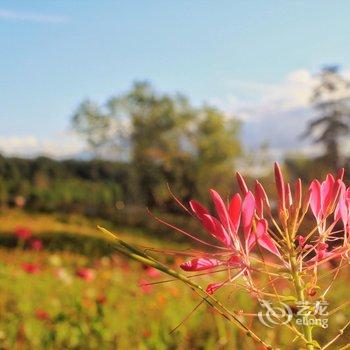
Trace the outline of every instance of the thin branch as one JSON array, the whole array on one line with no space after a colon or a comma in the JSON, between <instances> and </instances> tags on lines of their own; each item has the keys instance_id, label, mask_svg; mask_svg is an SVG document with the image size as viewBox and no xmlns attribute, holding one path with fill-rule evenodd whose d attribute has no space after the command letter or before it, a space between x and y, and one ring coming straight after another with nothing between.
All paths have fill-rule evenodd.
<instances>
[{"instance_id":1,"label":"thin branch","mask_svg":"<svg viewBox=\"0 0 350 350\"><path fill-rule=\"evenodd\" d=\"M326 349L339 339L344 333L344 332L349 325L350 325L350 321L348 321L344 327L340 329L337 335L329 342L323 347L322 348L321 350L325 350Z\"/></svg>"}]
</instances>

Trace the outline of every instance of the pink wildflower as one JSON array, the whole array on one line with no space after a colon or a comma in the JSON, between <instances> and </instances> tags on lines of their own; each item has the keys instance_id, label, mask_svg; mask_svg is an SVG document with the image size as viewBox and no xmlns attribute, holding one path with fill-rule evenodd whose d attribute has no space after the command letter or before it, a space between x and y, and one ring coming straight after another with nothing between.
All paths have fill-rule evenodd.
<instances>
[{"instance_id":1,"label":"pink wildflower","mask_svg":"<svg viewBox=\"0 0 350 350\"><path fill-rule=\"evenodd\" d=\"M218 249L218 252L214 254L203 253L203 256L195 258L181 264L181 268L186 271L201 271L214 269L221 266L227 269L229 273L228 280L208 285L207 290L208 293L213 293L223 285L234 280L245 272L250 267L249 256L256 243L278 257L282 257L281 256L274 242L267 232L267 222L264 218L256 219L256 205L254 195L249 191L245 193L243 201L238 193L234 195L227 206L220 196L215 190L211 190L210 194L216 210L216 216L211 215L206 207L192 199L189 204L192 211L208 233L218 241L219 245L214 247ZM240 176L241 188L246 189L244 179ZM235 276L231 276L231 269L239 269ZM263 201L265 196L259 185L258 188ZM243 238L240 238L240 230L242 230Z\"/></svg>"},{"instance_id":2,"label":"pink wildflower","mask_svg":"<svg viewBox=\"0 0 350 350\"><path fill-rule=\"evenodd\" d=\"M41 251L43 249L43 245L41 240L39 239L34 239L30 240L29 244L32 249L36 251Z\"/></svg>"},{"instance_id":3,"label":"pink wildflower","mask_svg":"<svg viewBox=\"0 0 350 350\"><path fill-rule=\"evenodd\" d=\"M37 309L35 313L35 317L39 320L46 321L50 320L50 316L46 311L42 309Z\"/></svg>"},{"instance_id":4,"label":"pink wildflower","mask_svg":"<svg viewBox=\"0 0 350 350\"><path fill-rule=\"evenodd\" d=\"M31 263L22 263L21 267L22 267L23 270L29 274L37 274L41 272L41 266L39 264Z\"/></svg>"},{"instance_id":5,"label":"pink wildflower","mask_svg":"<svg viewBox=\"0 0 350 350\"><path fill-rule=\"evenodd\" d=\"M152 267L147 267L146 269L146 273L149 277L154 278L159 277L161 275L160 271Z\"/></svg>"},{"instance_id":6,"label":"pink wildflower","mask_svg":"<svg viewBox=\"0 0 350 350\"><path fill-rule=\"evenodd\" d=\"M22 227L21 228L17 228L14 233L14 234L18 240L26 241L30 239L32 236L32 234L30 230L26 228Z\"/></svg>"},{"instance_id":7,"label":"pink wildflower","mask_svg":"<svg viewBox=\"0 0 350 350\"><path fill-rule=\"evenodd\" d=\"M338 198L340 193L344 193L345 189L345 186L341 179L335 179L332 174L328 174L325 181L321 183L317 180L312 180L310 187L310 206L313 214L316 219L318 224L324 224L325 219L334 211L335 204Z\"/></svg>"},{"instance_id":8,"label":"pink wildflower","mask_svg":"<svg viewBox=\"0 0 350 350\"><path fill-rule=\"evenodd\" d=\"M83 268L78 268L76 271L76 276L88 282L90 282L94 280L95 278L95 273L92 269L81 267Z\"/></svg>"},{"instance_id":9,"label":"pink wildflower","mask_svg":"<svg viewBox=\"0 0 350 350\"><path fill-rule=\"evenodd\" d=\"M146 294L150 294L152 292L153 288L153 286L149 284L149 281L143 278L140 278L138 282L138 284L142 293Z\"/></svg>"}]
</instances>

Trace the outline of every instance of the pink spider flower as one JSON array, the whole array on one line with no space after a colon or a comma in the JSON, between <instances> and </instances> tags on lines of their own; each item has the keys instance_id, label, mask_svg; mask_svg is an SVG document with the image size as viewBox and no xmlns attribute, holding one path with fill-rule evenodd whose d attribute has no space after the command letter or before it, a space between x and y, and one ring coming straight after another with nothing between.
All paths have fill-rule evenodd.
<instances>
[{"instance_id":1,"label":"pink spider flower","mask_svg":"<svg viewBox=\"0 0 350 350\"><path fill-rule=\"evenodd\" d=\"M269 200L265 190L259 181L255 181L254 192L250 191L243 176L238 172L236 176L242 195L236 193L226 205L216 190L210 190L211 197L214 204L216 213L212 215L206 207L194 200L189 201L190 211L174 196L175 200L187 211L201 222L206 231L217 240L218 244L211 244L191 234L160 219L156 218L160 222L180 232L205 245L217 250L213 253L201 252L193 255L192 259L179 265L184 271L205 271L209 273L226 270L228 271L228 277L225 281L209 284L206 291L212 293L225 284L233 281L243 274L249 281L252 268L250 263L252 250L256 245L268 251L279 258L284 266L288 267L288 263L281 254L286 248L282 236L281 249L276 247L280 246L270 235L265 214L277 230L276 236L290 229L294 232L298 231L305 215L310 207L318 223L323 221L335 211L335 218L332 223L321 232L318 237L306 237L300 236L292 238L299 249L299 258L301 263L305 262L309 268L339 256L345 252L328 241L339 239L333 236L333 228L340 217L344 224L350 228L350 190L345 192L345 186L342 181L344 170L340 171L335 179L330 173L324 182L320 183L316 180L311 183L308 195L303 197L303 190L301 180L297 179L293 186L285 180L279 164L275 163L274 170L278 204L277 209L279 223L275 220ZM231 275L233 268L237 270L236 275Z\"/></svg>"},{"instance_id":2,"label":"pink spider flower","mask_svg":"<svg viewBox=\"0 0 350 350\"><path fill-rule=\"evenodd\" d=\"M299 178L295 183L293 192L290 184L284 180L283 174L278 163L275 163L274 169L278 203L278 215L283 228L286 229L291 226L295 229L300 226L300 220L307 211L310 205L312 211L317 220L318 224L324 221L323 231L319 230L325 234L320 236L311 244L306 241L305 237L301 236L296 237L296 242L304 259L309 258L308 265L316 264L326 259L330 259L339 256L341 250L337 249L328 250L327 237L331 234L337 220L336 220L326 229L325 220L334 210L337 199L339 196L339 192L343 193L345 186L342 182L344 171L340 171L336 180L332 175L328 175L326 180L320 184L318 180L313 180L310 186L310 190L309 195L305 197L303 202L302 193L302 184ZM256 180L255 187L255 200L257 204L257 216L263 217L264 207L269 216L273 219L268 198L261 184ZM243 177L238 172L237 177L240 188L243 193L247 192L248 188ZM348 212L343 205L339 210L338 216L341 216L340 211L344 219L350 215L350 206Z\"/></svg>"},{"instance_id":3,"label":"pink spider flower","mask_svg":"<svg viewBox=\"0 0 350 350\"><path fill-rule=\"evenodd\" d=\"M325 180L321 183L316 179L311 182L310 189L310 204L311 210L317 222L320 233L323 233L326 229L326 220L329 215L334 211L337 201L341 196L346 202L345 195L345 186L342 180L344 172L342 168L341 170L336 178L331 174L327 175ZM340 213L343 208L338 206L338 209ZM336 217L337 221L340 217Z\"/></svg>"},{"instance_id":4,"label":"pink spider flower","mask_svg":"<svg viewBox=\"0 0 350 350\"><path fill-rule=\"evenodd\" d=\"M256 218L256 205L254 195L249 191L245 194L243 201L238 193L234 195L227 206L218 193L214 190L210 190L211 197L216 210L217 217L211 215L207 208L195 200L191 200L189 204L192 211L197 218L209 234L219 242L220 246L216 247L220 252L211 255L207 254L202 257L193 259L181 264L181 268L186 271L195 271L210 270L217 267L222 266L226 267L229 271L233 268L237 268L240 271L232 278L229 272L229 277L226 281L208 285L207 292L212 293L225 284L232 281L246 272L250 265L249 258L250 253L257 243L262 247L279 257L281 256L274 242L269 235L267 229L267 221L262 218ZM239 236L240 227L243 233L243 240Z\"/></svg>"},{"instance_id":5,"label":"pink spider flower","mask_svg":"<svg viewBox=\"0 0 350 350\"><path fill-rule=\"evenodd\" d=\"M335 245L330 246L327 242L340 240L340 237L334 237L334 228L339 220L342 219L344 226L344 245L346 240L346 233L348 225L349 210L347 208L348 196L345 185L342 181L345 169L341 169L335 178L332 174L327 174L326 178L322 183L315 179L311 183L309 189L310 208L312 213L316 220L319 236L314 239L313 243L305 246L303 251L307 251L304 258L312 251L315 255L306 263L309 265L313 264L314 267L321 262L327 261L340 256L344 251L344 249Z\"/></svg>"},{"instance_id":6,"label":"pink spider flower","mask_svg":"<svg viewBox=\"0 0 350 350\"><path fill-rule=\"evenodd\" d=\"M172 250L169 254L187 255L190 259L180 264L181 269L190 272L200 272L187 277L194 278L203 275L208 276L220 272L224 277L219 277L206 287L206 293L212 294L225 285L233 282L237 287L246 289L251 296L261 301L266 297L275 297L278 301L287 302L293 297L295 301L308 302L314 301L318 293L323 292L316 300L325 300L325 296L333 285L341 268L346 266L343 258L350 259L349 233L350 229L350 190L342 181L344 173L343 169L335 176L329 173L324 181L313 180L304 195L301 180L297 179L293 184L286 182L278 162L274 167L277 198L277 206L271 206L264 188L260 182L256 181L251 191L241 173L237 173L237 181L242 194L235 193L226 203L215 190L209 190L215 211L211 212L199 202L191 200L188 207L184 205L173 195L176 202L186 211L198 220L210 236L214 239L214 243L198 237L155 216L156 220L211 249L201 251L187 250L179 252ZM147 255L146 250L130 246L116 236L117 250L126 255L149 266L155 267L175 279L183 281L205 298L202 287L195 282L191 283L180 274L169 268L152 256ZM305 346L311 349L317 343L312 334L313 324L303 323L296 333L305 342ZM153 285L142 278L139 282L142 293L150 293ZM322 267L332 262L339 266L321 275ZM305 219L310 213L317 221L310 227L310 221ZM250 317L251 313L234 311L235 314ZM256 272L264 274L264 279L255 279ZM305 320L314 320L314 315L307 313ZM331 344L339 337L335 336L325 347ZM330 281L318 283L327 276ZM294 297L289 295L291 290L295 291ZM341 222L345 228L338 230ZM259 341L268 349L271 345L265 346L264 341ZM287 295L281 292L285 287ZM235 280L241 276L240 282ZM326 289L321 291L325 283ZM233 317L230 312L227 317Z\"/></svg>"}]
</instances>

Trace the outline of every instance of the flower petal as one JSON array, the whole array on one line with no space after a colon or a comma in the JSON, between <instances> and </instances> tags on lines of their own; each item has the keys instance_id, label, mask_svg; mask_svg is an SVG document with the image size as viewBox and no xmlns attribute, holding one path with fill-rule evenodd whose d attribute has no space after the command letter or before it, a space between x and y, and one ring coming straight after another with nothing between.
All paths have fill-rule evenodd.
<instances>
[{"instance_id":1,"label":"flower petal","mask_svg":"<svg viewBox=\"0 0 350 350\"><path fill-rule=\"evenodd\" d=\"M279 203L280 209L284 210L285 208L285 185L283 177L279 164L276 161L274 167L275 175L275 179L278 195L279 199Z\"/></svg>"},{"instance_id":2,"label":"flower petal","mask_svg":"<svg viewBox=\"0 0 350 350\"><path fill-rule=\"evenodd\" d=\"M229 266L240 267L242 266L242 258L240 256L236 255L232 255L228 261L229 262L227 262Z\"/></svg>"},{"instance_id":3,"label":"flower petal","mask_svg":"<svg viewBox=\"0 0 350 350\"><path fill-rule=\"evenodd\" d=\"M270 236L266 233L258 240L258 242L260 245L261 246L273 254L281 258L281 255L278 249Z\"/></svg>"},{"instance_id":4,"label":"flower petal","mask_svg":"<svg viewBox=\"0 0 350 350\"><path fill-rule=\"evenodd\" d=\"M208 285L206 289L206 292L211 295L212 294L213 294L221 287L226 283L228 282L226 281L222 282L214 283Z\"/></svg>"},{"instance_id":5,"label":"flower petal","mask_svg":"<svg viewBox=\"0 0 350 350\"><path fill-rule=\"evenodd\" d=\"M349 211L347 203L347 192L345 192L345 184L340 191L339 200L334 213L334 220L337 221L341 219L344 226L345 231L346 229L349 218Z\"/></svg>"},{"instance_id":6,"label":"flower petal","mask_svg":"<svg viewBox=\"0 0 350 350\"><path fill-rule=\"evenodd\" d=\"M298 179L295 183L295 202L296 208L301 209L302 205L302 183L300 178L298 178Z\"/></svg>"},{"instance_id":7,"label":"flower petal","mask_svg":"<svg viewBox=\"0 0 350 350\"><path fill-rule=\"evenodd\" d=\"M209 212L202 204L195 200L191 200L190 202L189 200L189 204L192 210L199 219L202 219L205 214L209 214Z\"/></svg>"},{"instance_id":8,"label":"flower petal","mask_svg":"<svg viewBox=\"0 0 350 350\"><path fill-rule=\"evenodd\" d=\"M241 198L239 194L237 192L232 198L229 205L229 214L232 224L234 233L235 232L237 232L240 224L241 210L242 199Z\"/></svg>"},{"instance_id":9,"label":"flower petal","mask_svg":"<svg viewBox=\"0 0 350 350\"><path fill-rule=\"evenodd\" d=\"M254 242L258 242L260 246L264 248L273 254L279 257L281 257L281 255L272 239L269 235L267 231L267 221L264 219L257 221L256 231L250 235L249 244L248 243L249 249L250 251L254 245Z\"/></svg>"},{"instance_id":10,"label":"flower petal","mask_svg":"<svg viewBox=\"0 0 350 350\"><path fill-rule=\"evenodd\" d=\"M221 222L225 228L226 230L230 230L231 227L230 220L226 206L223 201L221 197L215 190L211 189L210 191L211 197L214 203L216 210L217 213Z\"/></svg>"},{"instance_id":11,"label":"flower petal","mask_svg":"<svg viewBox=\"0 0 350 350\"><path fill-rule=\"evenodd\" d=\"M338 170L337 175L337 180L343 180L344 175L345 171L345 170L346 169L342 168Z\"/></svg>"},{"instance_id":12,"label":"flower petal","mask_svg":"<svg viewBox=\"0 0 350 350\"><path fill-rule=\"evenodd\" d=\"M269 200L265 191L265 190L259 181L256 180L255 185L255 193L256 207L257 215L262 218L263 216L263 208L264 202L269 209L270 207L270 205Z\"/></svg>"},{"instance_id":13,"label":"flower petal","mask_svg":"<svg viewBox=\"0 0 350 350\"><path fill-rule=\"evenodd\" d=\"M237 182L243 195L245 196L249 191L249 190L243 177L239 172L236 172L236 176Z\"/></svg>"},{"instance_id":14,"label":"flower petal","mask_svg":"<svg viewBox=\"0 0 350 350\"><path fill-rule=\"evenodd\" d=\"M330 174L328 174L325 181L321 183L321 207L322 213L323 215L327 215L327 210L332 203L334 199L334 195L336 195L333 190L335 182L335 181L334 177Z\"/></svg>"},{"instance_id":15,"label":"flower petal","mask_svg":"<svg viewBox=\"0 0 350 350\"><path fill-rule=\"evenodd\" d=\"M208 269L214 268L223 264L223 262L217 259L201 258L197 258L192 260L191 260L181 264L180 266L183 270L188 271L200 271Z\"/></svg>"},{"instance_id":16,"label":"flower petal","mask_svg":"<svg viewBox=\"0 0 350 350\"><path fill-rule=\"evenodd\" d=\"M255 208L255 199L252 193L249 191L246 195L243 201L242 206L242 219L243 229L246 239L247 239L251 229Z\"/></svg>"},{"instance_id":17,"label":"flower petal","mask_svg":"<svg viewBox=\"0 0 350 350\"><path fill-rule=\"evenodd\" d=\"M318 180L314 180L311 182L310 189L311 193L310 194L310 206L313 214L318 221L320 219L321 207L321 186Z\"/></svg>"},{"instance_id":18,"label":"flower petal","mask_svg":"<svg viewBox=\"0 0 350 350\"><path fill-rule=\"evenodd\" d=\"M293 204L293 200L291 190L290 185L288 182L285 187L285 199L287 207L289 207Z\"/></svg>"},{"instance_id":19,"label":"flower petal","mask_svg":"<svg viewBox=\"0 0 350 350\"><path fill-rule=\"evenodd\" d=\"M224 243L227 247L231 247L231 239L228 233L223 226L220 221L219 221L214 217L208 214L207 214L203 216L202 221L202 222L204 226L215 238Z\"/></svg>"}]
</instances>

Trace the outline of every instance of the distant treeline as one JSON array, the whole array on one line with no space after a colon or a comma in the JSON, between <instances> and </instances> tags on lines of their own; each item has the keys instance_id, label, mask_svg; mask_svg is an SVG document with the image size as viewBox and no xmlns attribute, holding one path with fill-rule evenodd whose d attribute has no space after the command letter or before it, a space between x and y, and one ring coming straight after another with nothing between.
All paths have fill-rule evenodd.
<instances>
[{"instance_id":1,"label":"distant treeline","mask_svg":"<svg viewBox=\"0 0 350 350\"><path fill-rule=\"evenodd\" d=\"M44 157L32 159L26 159L13 157L9 158L0 155L0 207L22 207L26 210L38 212L47 212L67 214L80 214L92 217L104 218L124 226L136 226L157 233L164 233L170 231L147 216L147 207L151 201L147 196L149 187L140 188L137 175L138 171L132 163L107 161L103 160L55 160ZM165 198L154 205L153 209L157 212L161 211L163 217L174 219L179 224L184 220L184 225L188 226L186 216L177 215L182 212L171 197L165 183L163 183L164 194L158 196ZM195 191L195 186L190 191Z\"/></svg>"},{"instance_id":2,"label":"distant treeline","mask_svg":"<svg viewBox=\"0 0 350 350\"><path fill-rule=\"evenodd\" d=\"M11 206L16 205L25 207L32 210L43 211L75 212L93 216L101 216L105 217L114 212L117 206L122 207L135 200L132 195L131 168L129 164L97 160L86 161L74 160L67 160L59 161L43 157L33 159L7 158L0 156L0 202L2 206Z\"/></svg>"},{"instance_id":3,"label":"distant treeline","mask_svg":"<svg viewBox=\"0 0 350 350\"><path fill-rule=\"evenodd\" d=\"M191 221L179 207L171 196L167 188L165 180L161 177L158 189L154 182L150 182L150 186L139 186L140 177L138 168L132 163L101 160L65 160L59 161L44 157L34 159L10 158L0 156L0 207L10 207L19 206L30 211L68 214L75 213L93 217L105 218L119 225L141 227L157 234L170 232L168 228L164 227L147 215L147 207L180 226L196 229L196 224ZM300 177L306 182L315 177L323 178L329 169L322 158L311 160L303 157L286 159L284 165L286 176L292 180ZM174 182L169 184L175 186L174 191L178 197L186 202L190 198L199 198L203 194L202 202L209 204L208 190L210 185L209 181L202 189L180 177L178 187ZM233 172L227 172L225 182L225 188L220 191L224 197L237 190L234 186L234 179ZM265 178L261 179L268 193L273 196L275 191L270 174ZM253 189L253 179L247 176L248 185ZM149 205L156 197L156 204ZM156 190L152 194L153 185Z\"/></svg>"}]
</instances>

